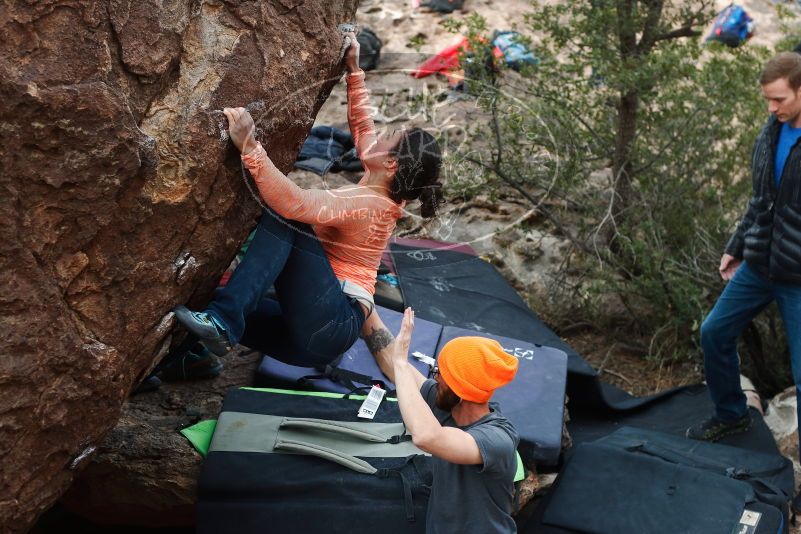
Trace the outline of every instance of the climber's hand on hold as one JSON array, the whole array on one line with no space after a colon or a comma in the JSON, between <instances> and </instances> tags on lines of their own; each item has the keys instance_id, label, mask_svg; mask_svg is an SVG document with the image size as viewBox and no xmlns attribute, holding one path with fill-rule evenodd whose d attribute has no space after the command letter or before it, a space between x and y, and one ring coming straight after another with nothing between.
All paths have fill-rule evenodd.
<instances>
[{"instance_id":1,"label":"climber's hand on hold","mask_svg":"<svg viewBox=\"0 0 801 534\"><path fill-rule=\"evenodd\" d=\"M245 108L240 107L236 108L224 108L223 112L228 120L229 127L228 130L232 141L242 154L246 154L255 149L257 145L254 134L255 132L255 124L249 112Z\"/></svg>"},{"instance_id":2,"label":"climber's hand on hold","mask_svg":"<svg viewBox=\"0 0 801 534\"><path fill-rule=\"evenodd\" d=\"M354 32L349 32L344 35L349 39L350 43L345 55L345 64L349 74L360 70L359 63L360 45Z\"/></svg>"}]
</instances>

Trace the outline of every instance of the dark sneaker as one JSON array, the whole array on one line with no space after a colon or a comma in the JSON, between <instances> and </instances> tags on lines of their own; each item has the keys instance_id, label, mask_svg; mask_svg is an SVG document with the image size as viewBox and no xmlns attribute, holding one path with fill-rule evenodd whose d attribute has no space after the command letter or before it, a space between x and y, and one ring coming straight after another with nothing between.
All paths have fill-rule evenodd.
<instances>
[{"instance_id":1,"label":"dark sneaker","mask_svg":"<svg viewBox=\"0 0 801 534\"><path fill-rule=\"evenodd\" d=\"M752 419L749 412L744 417L732 422L725 422L713 416L702 422L687 429L685 436L691 439L714 442L726 436L744 432L750 429L752 424Z\"/></svg>"},{"instance_id":2,"label":"dark sneaker","mask_svg":"<svg viewBox=\"0 0 801 534\"><path fill-rule=\"evenodd\" d=\"M161 385L161 381L158 377L154 375L150 375L141 382L137 387L131 394L132 395L153 391L157 390Z\"/></svg>"},{"instance_id":3,"label":"dark sneaker","mask_svg":"<svg viewBox=\"0 0 801 534\"><path fill-rule=\"evenodd\" d=\"M223 367L222 363L217 356L213 354L205 347L198 343L193 346L192 349L179 356L161 371L161 377L168 381L174 381L204 378L212 378L219 375Z\"/></svg>"},{"instance_id":4,"label":"dark sneaker","mask_svg":"<svg viewBox=\"0 0 801 534\"><path fill-rule=\"evenodd\" d=\"M210 351L219 356L223 356L232 350L225 330L215 323L210 315L204 312L194 312L183 306L179 306L173 309L178 322L182 325L190 332L202 340L204 344Z\"/></svg>"}]
</instances>

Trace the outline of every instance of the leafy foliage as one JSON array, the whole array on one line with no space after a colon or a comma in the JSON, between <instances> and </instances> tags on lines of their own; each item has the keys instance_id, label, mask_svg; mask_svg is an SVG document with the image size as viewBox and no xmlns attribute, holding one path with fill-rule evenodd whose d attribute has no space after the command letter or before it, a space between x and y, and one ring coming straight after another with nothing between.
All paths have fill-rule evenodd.
<instances>
[{"instance_id":1,"label":"leafy foliage","mask_svg":"<svg viewBox=\"0 0 801 534\"><path fill-rule=\"evenodd\" d=\"M474 125L471 145L453 158L460 164L477 166L482 172L478 181L473 174L469 184L454 184L461 194L492 188L511 188L537 206L549 219L554 231L567 236L575 246L563 276L553 284L552 302L572 303L554 311L610 329L615 326L602 320L607 295L616 295L627 311L625 337L636 334L648 340L641 346L650 357L670 359L699 356L697 328L724 286L716 270L724 245L744 210L750 191L750 158L752 144L767 115L757 81L761 67L772 51L749 44L733 49L703 41L699 31L714 15L711 2L582 1L534 6L525 21L526 33L541 36L530 43L540 63L519 73L474 68L485 64L490 53L486 24L478 15L450 26L470 38L472 53L465 57L466 88L487 111L487 123ZM759 340L762 354L785 353L778 335ZM548 199L562 199L559 210Z\"/></svg>"}]
</instances>

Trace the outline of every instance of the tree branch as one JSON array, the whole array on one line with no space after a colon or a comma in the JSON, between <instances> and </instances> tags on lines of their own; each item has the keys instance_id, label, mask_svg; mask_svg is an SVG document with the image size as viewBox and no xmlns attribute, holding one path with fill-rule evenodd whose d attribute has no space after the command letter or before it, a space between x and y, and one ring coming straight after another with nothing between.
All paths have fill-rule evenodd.
<instances>
[{"instance_id":1,"label":"tree branch","mask_svg":"<svg viewBox=\"0 0 801 534\"><path fill-rule=\"evenodd\" d=\"M642 36L637 46L637 54L640 55L649 53L655 41L655 35L660 23L664 3L663 0L652 0L645 3L648 4L647 15L643 25Z\"/></svg>"},{"instance_id":2,"label":"tree branch","mask_svg":"<svg viewBox=\"0 0 801 534\"><path fill-rule=\"evenodd\" d=\"M491 106L492 120L492 124L497 146L497 153L494 164L496 169L499 169L502 161L502 146L501 137L497 114L497 96L494 96L492 102Z\"/></svg>"},{"instance_id":3,"label":"tree branch","mask_svg":"<svg viewBox=\"0 0 801 534\"><path fill-rule=\"evenodd\" d=\"M594 137L597 142L603 143L603 139L581 115L571 107L565 105L564 110L575 119L584 126L587 131ZM554 102L564 102L564 99L560 99L534 90L527 89L508 83L508 86L547 101Z\"/></svg>"},{"instance_id":4,"label":"tree branch","mask_svg":"<svg viewBox=\"0 0 801 534\"><path fill-rule=\"evenodd\" d=\"M634 6L632 0L616 0L618 44L620 56L624 63L634 55L637 51L636 33L633 16Z\"/></svg>"},{"instance_id":5,"label":"tree branch","mask_svg":"<svg viewBox=\"0 0 801 534\"><path fill-rule=\"evenodd\" d=\"M589 254L594 254L591 250L568 230L548 209L543 206L543 202L536 199L501 169L487 164L480 160L470 157L463 158L497 175L501 180L514 189L527 200L530 202L534 209L540 212L560 229L573 244L581 250Z\"/></svg>"},{"instance_id":6,"label":"tree branch","mask_svg":"<svg viewBox=\"0 0 801 534\"><path fill-rule=\"evenodd\" d=\"M654 43L659 41L668 40L684 37L693 37L701 35L701 32L693 29L692 26L684 26L665 33L657 35L652 39Z\"/></svg>"},{"instance_id":7,"label":"tree branch","mask_svg":"<svg viewBox=\"0 0 801 534\"><path fill-rule=\"evenodd\" d=\"M662 11L664 4L664 0L650 0L649 4L647 18L644 27L642 36L638 45L638 53L643 54L649 53L654 44L660 41L669 40L685 37L692 37L700 35L701 32L693 29L693 27L702 23L703 15L710 4L706 1L701 3L697 10L687 15L680 27L660 33L655 33L662 17Z\"/></svg>"}]
</instances>

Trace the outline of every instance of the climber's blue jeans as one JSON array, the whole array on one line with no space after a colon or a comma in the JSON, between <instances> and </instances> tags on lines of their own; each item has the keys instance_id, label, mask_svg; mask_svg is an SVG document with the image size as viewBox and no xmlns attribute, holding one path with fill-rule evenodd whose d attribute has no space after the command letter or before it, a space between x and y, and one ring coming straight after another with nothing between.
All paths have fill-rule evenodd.
<instances>
[{"instance_id":1,"label":"climber's blue jeans","mask_svg":"<svg viewBox=\"0 0 801 534\"><path fill-rule=\"evenodd\" d=\"M311 226L284 219L267 209L263 214L251 244L225 287L218 289L206 311L225 328L232 345L240 343L287 363L304 366L325 365L345 351L358 339L364 320L362 308L354 299L344 294L318 239ZM275 288L278 300L264 299L265 294L273 284Z\"/></svg>"},{"instance_id":2,"label":"climber's blue jeans","mask_svg":"<svg viewBox=\"0 0 801 534\"><path fill-rule=\"evenodd\" d=\"M701 342L704 353L705 374L711 397L715 405L717 417L725 422L741 418L747 412L746 399L740 385L740 374L738 354L736 350L738 338L755 316L774 300L776 301L785 327L797 397L801 398L801 286L796 286L771 282L743 262L725 288L712 310L703 322L701 329Z\"/></svg>"}]
</instances>

